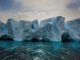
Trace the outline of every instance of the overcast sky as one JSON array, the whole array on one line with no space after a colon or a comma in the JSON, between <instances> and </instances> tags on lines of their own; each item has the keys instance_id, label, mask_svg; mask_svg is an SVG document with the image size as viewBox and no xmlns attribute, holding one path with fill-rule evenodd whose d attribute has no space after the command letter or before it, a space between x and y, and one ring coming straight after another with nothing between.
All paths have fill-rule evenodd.
<instances>
[{"instance_id":1,"label":"overcast sky","mask_svg":"<svg viewBox=\"0 0 80 60\"><path fill-rule=\"evenodd\" d=\"M0 21L5 21L3 22L7 21L8 18L13 18L17 20L27 20L31 21L37 19L40 21L41 20L46 19L50 17L61 16L63 16L67 19L65 20L70 20L76 18L80 18L80 0L0 0Z\"/></svg>"}]
</instances>

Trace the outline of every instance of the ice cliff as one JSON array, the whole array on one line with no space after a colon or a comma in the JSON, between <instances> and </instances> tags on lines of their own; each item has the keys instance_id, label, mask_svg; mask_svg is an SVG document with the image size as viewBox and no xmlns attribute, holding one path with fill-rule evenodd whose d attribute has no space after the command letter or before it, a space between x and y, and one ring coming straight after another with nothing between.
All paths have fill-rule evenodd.
<instances>
[{"instance_id":1,"label":"ice cliff","mask_svg":"<svg viewBox=\"0 0 80 60\"><path fill-rule=\"evenodd\" d=\"M80 40L80 18L78 18L73 20L72 20L65 23L65 26L67 30L68 30L71 37L72 38L75 40Z\"/></svg>"},{"instance_id":2,"label":"ice cliff","mask_svg":"<svg viewBox=\"0 0 80 60\"><path fill-rule=\"evenodd\" d=\"M13 19L8 19L7 23L4 23L0 21L0 38L3 36L7 36L13 39L13 40L22 41L27 40L25 41L30 40L37 39L37 40L52 41L62 41L63 40L64 41L73 39L74 40L80 40L80 31L79 33L80 29L80 19L76 19L68 21L69 22L64 22L65 20L65 18L61 16L56 16L58 17L55 17L47 19L40 21L40 25L38 21L38 20L31 21L27 21L21 20L23 21L17 21Z\"/></svg>"}]
</instances>

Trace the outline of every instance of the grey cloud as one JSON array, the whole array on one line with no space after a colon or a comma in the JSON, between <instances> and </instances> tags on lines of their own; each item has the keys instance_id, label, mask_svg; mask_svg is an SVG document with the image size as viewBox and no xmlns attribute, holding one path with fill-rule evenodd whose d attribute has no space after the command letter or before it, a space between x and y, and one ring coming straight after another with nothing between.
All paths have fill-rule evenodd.
<instances>
[{"instance_id":1,"label":"grey cloud","mask_svg":"<svg viewBox=\"0 0 80 60\"><path fill-rule=\"evenodd\" d=\"M67 8L71 8L76 9L80 8L80 0L72 0L67 6Z\"/></svg>"},{"instance_id":2,"label":"grey cloud","mask_svg":"<svg viewBox=\"0 0 80 60\"><path fill-rule=\"evenodd\" d=\"M7 11L11 12L9 11L14 12L23 12L28 11L32 11L32 9L28 6L24 7L22 3L23 2L21 2L17 0L0 0L0 11Z\"/></svg>"}]
</instances>

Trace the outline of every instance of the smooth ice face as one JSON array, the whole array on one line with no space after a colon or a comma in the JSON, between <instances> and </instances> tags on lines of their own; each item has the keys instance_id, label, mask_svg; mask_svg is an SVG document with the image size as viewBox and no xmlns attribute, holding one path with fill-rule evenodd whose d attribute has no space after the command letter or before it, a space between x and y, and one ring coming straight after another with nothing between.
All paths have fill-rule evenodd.
<instances>
[{"instance_id":1,"label":"smooth ice face","mask_svg":"<svg viewBox=\"0 0 80 60\"><path fill-rule=\"evenodd\" d=\"M32 34L31 36L32 32L32 27L31 29L32 23L28 21L20 21L21 24L19 24L23 26L21 28L23 39L24 40L31 40L32 38Z\"/></svg>"},{"instance_id":2,"label":"smooth ice face","mask_svg":"<svg viewBox=\"0 0 80 60\"><path fill-rule=\"evenodd\" d=\"M60 16L53 18L53 21L54 29L59 31L63 31L64 29L64 22L65 18L61 16Z\"/></svg>"},{"instance_id":3,"label":"smooth ice face","mask_svg":"<svg viewBox=\"0 0 80 60\"><path fill-rule=\"evenodd\" d=\"M28 21L16 21L12 19L9 19L8 22L9 33L13 38L15 40L21 41L26 40L30 40L32 36L31 35L32 32L31 27L32 23Z\"/></svg>"},{"instance_id":4,"label":"smooth ice face","mask_svg":"<svg viewBox=\"0 0 80 60\"><path fill-rule=\"evenodd\" d=\"M54 18L53 19L53 25L54 33L53 33L55 37L55 40L53 41L61 41L61 35L63 34L64 30L64 22L65 18L61 16L59 16ZM54 38L53 37L53 39L54 39Z\"/></svg>"},{"instance_id":5,"label":"smooth ice face","mask_svg":"<svg viewBox=\"0 0 80 60\"><path fill-rule=\"evenodd\" d=\"M50 24L52 24L53 20L52 18L50 18L40 21L40 27L42 27L49 23Z\"/></svg>"},{"instance_id":6,"label":"smooth ice face","mask_svg":"<svg viewBox=\"0 0 80 60\"><path fill-rule=\"evenodd\" d=\"M75 39L78 40L80 39L80 19L78 19L80 18L76 19L66 22L65 25L66 29L68 29L72 38L75 40Z\"/></svg>"},{"instance_id":7,"label":"smooth ice face","mask_svg":"<svg viewBox=\"0 0 80 60\"><path fill-rule=\"evenodd\" d=\"M15 40L21 40L20 31L21 33L19 25L19 22L18 22L13 19L9 19L7 23L8 25L8 29L9 33L13 38Z\"/></svg>"},{"instance_id":8,"label":"smooth ice face","mask_svg":"<svg viewBox=\"0 0 80 60\"><path fill-rule=\"evenodd\" d=\"M6 23L2 23L0 20L0 36L4 35L8 35L8 31L7 24Z\"/></svg>"}]
</instances>

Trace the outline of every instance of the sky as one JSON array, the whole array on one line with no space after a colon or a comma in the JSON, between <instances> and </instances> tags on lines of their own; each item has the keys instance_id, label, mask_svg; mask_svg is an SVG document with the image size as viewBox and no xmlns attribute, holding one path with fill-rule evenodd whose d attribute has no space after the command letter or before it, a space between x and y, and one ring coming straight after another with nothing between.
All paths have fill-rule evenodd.
<instances>
[{"instance_id":1,"label":"sky","mask_svg":"<svg viewBox=\"0 0 80 60\"><path fill-rule=\"evenodd\" d=\"M37 19L40 21L51 17L61 16L65 17L66 21L71 20L76 18L80 18L80 0L0 0L0 21L6 22L9 18L12 18L18 21L21 20L31 21Z\"/></svg>"}]
</instances>

